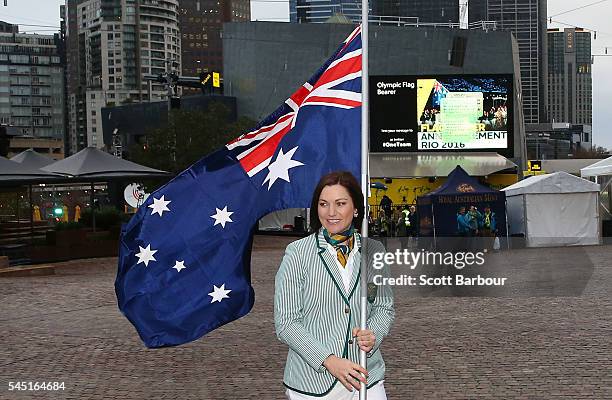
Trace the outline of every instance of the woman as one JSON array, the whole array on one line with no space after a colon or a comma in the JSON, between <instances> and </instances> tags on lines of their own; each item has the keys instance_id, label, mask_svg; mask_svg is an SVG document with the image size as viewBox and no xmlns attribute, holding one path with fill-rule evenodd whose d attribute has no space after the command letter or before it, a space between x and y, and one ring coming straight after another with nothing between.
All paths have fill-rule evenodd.
<instances>
[{"instance_id":1,"label":"woman","mask_svg":"<svg viewBox=\"0 0 612 400\"><path fill-rule=\"evenodd\" d=\"M278 338L289 346L284 376L287 398L291 400L320 399L346 400L357 398L361 381L367 383L369 400L385 400L386 396L383 383L386 368L379 349L382 339L387 335L394 317L392 293L389 286L368 285L367 301L368 329L359 330L361 289L359 283L362 254L362 237L356 232L364 217L363 197L357 180L348 172L333 172L321 178L314 192L311 204L311 235L288 245L275 280L275 327ZM373 253L385 251L380 243L367 240L368 280L375 274L388 276L388 269L376 270L370 268ZM364 370L358 363L360 348L368 353L368 371Z\"/></svg>"}]
</instances>

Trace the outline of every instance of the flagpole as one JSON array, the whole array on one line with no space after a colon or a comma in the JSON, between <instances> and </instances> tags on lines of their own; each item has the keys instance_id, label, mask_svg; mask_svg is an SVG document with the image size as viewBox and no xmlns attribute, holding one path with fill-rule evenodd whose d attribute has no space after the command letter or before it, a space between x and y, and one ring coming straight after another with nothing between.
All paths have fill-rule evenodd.
<instances>
[{"instance_id":1,"label":"flagpole","mask_svg":"<svg viewBox=\"0 0 612 400\"><path fill-rule=\"evenodd\" d=\"M369 19L368 0L362 0L361 36L362 42L362 74L361 81L362 97L361 120L361 183L364 200L364 215L361 232L364 239L362 242L362 256L360 280L361 297L360 300L360 329L367 329L367 267L368 253L367 248L368 226L368 216L369 160L369 107L368 103L369 95L368 48L368 26ZM360 365L367 370L367 356L365 351L360 350ZM367 400L367 385L362 382L360 389L360 400Z\"/></svg>"}]
</instances>

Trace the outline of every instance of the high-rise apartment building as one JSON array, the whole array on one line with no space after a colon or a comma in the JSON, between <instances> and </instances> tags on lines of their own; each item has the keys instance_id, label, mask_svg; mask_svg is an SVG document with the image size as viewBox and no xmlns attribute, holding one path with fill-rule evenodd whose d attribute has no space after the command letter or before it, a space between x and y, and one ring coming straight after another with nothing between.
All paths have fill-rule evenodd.
<instances>
[{"instance_id":1,"label":"high-rise apartment building","mask_svg":"<svg viewBox=\"0 0 612 400\"><path fill-rule=\"evenodd\" d=\"M549 100L548 114L550 119L556 122L564 122L572 124L592 124L592 86L591 63L591 34L578 28L568 28L562 31L555 29L548 30L548 96Z\"/></svg>"},{"instance_id":2,"label":"high-rise apartment building","mask_svg":"<svg viewBox=\"0 0 612 400\"><path fill-rule=\"evenodd\" d=\"M179 0L67 0L67 4L61 10L63 19L62 26L66 49L68 106L69 112L68 124L67 151L72 154L87 146L103 147L101 109L105 106L140 101L155 101L167 98L167 90L162 84L145 80L144 75L158 74L171 70L181 71L181 47L178 20Z\"/></svg>"},{"instance_id":3,"label":"high-rise apartment building","mask_svg":"<svg viewBox=\"0 0 612 400\"><path fill-rule=\"evenodd\" d=\"M546 22L546 0L470 0L467 7L469 27L490 29L493 25L478 23L484 21L495 22L495 29L512 31L517 39L520 57L521 85L521 93L525 122L530 123L546 122L547 118L547 86L548 73L547 69ZM459 27L460 13L460 0L374 0L371 3L371 21L393 24L423 25L434 24L445 24ZM343 4L343 0L289 0L290 22L324 22L335 13L342 13L354 22L361 21L360 3Z\"/></svg>"},{"instance_id":4,"label":"high-rise apartment building","mask_svg":"<svg viewBox=\"0 0 612 400\"><path fill-rule=\"evenodd\" d=\"M547 115L548 94L547 39L546 33L547 15L547 0L469 0L469 20L474 21L483 19L496 22L498 30L512 31L517 40L519 49L521 80L521 94L525 123L536 123L545 122L549 119Z\"/></svg>"},{"instance_id":5,"label":"high-rise apartment building","mask_svg":"<svg viewBox=\"0 0 612 400\"><path fill-rule=\"evenodd\" d=\"M250 0L180 0L179 23L181 34L182 60L182 72L184 76L197 76L202 72L208 72L213 71L222 72L223 67L222 40L222 23L246 21L250 21Z\"/></svg>"},{"instance_id":6,"label":"high-rise apartment building","mask_svg":"<svg viewBox=\"0 0 612 400\"><path fill-rule=\"evenodd\" d=\"M0 37L0 123L9 126L13 135L26 136L37 138L62 139L64 135L64 121L63 72L57 46L58 37L50 35L28 34L19 33L16 26L4 23L0 23L3 27Z\"/></svg>"},{"instance_id":7,"label":"high-rise apartment building","mask_svg":"<svg viewBox=\"0 0 612 400\"><path fill-rule=\"evenodd\" d=\"M334 15L339 14L345 16L350 20L358 23L361 19L361 2L353 0L289 0L289 16L290 22L305 23L321 23L325 22Z\"/></svg>"}]
</instances>

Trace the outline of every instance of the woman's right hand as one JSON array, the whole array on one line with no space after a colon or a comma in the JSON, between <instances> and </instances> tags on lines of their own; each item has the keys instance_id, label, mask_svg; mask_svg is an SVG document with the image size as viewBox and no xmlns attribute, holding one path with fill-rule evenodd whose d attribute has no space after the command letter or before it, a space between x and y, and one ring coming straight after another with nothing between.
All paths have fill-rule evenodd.
<instances>
[{"instance_id":1,"label":"woman's right hand","mask_svg":"<svg viewBox=\"0 0 612 400\"><path fill-rule=\"evenodd\" d=\"M330 355L323 363L323 366L335 377L351 392L353 389L360 390L360 382L366 383L367 370L362 367L358 364L354 363L348 359L340 358L334 355Z\"/></svg>"}]
</instances>

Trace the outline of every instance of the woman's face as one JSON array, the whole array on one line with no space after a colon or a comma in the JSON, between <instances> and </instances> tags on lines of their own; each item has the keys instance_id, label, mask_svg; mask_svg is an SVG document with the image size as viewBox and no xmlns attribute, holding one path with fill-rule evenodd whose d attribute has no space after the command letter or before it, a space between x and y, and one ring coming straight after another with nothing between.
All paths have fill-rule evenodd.
<instances>
[{"instance_id":1,"label":"woman's face","mask_svg":"<svg viewBox=\"0 0 612 400\"><path fill-rule=\"evenodd\" d=\"M342 232L348 229L352 222L354 214L357 210L347 189L343 186L339 184L324 186L320 195L318 203L318 217L323 227L327 229L330 234L334 234Z\"/></svg>"}]
</instances>

